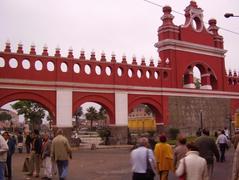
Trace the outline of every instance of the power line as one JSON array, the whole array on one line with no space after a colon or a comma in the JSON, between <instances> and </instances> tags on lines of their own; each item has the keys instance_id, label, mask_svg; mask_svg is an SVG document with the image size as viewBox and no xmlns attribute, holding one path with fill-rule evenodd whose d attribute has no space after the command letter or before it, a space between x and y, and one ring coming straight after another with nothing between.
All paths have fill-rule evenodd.
<instances>
[{"instance_id":1,"label":"power line","mask_svg":"<svg viewBox=\"0 0 239 180\"><path fill-rule=\"evenodd\" d=\"M220 29L234 34L237 35L239 35L239 32L233 31L226 28L225 28L218 26ZM142 0L148 3L156 6L159 7L163 8L164 6L149 0ZM172 11L176 13L177 14L185 16L184 15L184 14L175 10L172 9ZM203 23L207 24L209 23L205 22Z\"/></svg>"}]
</instances>

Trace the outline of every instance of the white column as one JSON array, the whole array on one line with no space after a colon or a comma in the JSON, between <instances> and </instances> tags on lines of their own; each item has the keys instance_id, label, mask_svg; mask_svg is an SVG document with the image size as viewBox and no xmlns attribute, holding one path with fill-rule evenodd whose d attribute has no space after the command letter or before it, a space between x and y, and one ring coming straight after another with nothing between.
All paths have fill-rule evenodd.
<instances>
[{"instance_id":1,"label":"white column","mask_svg":"<svg viewBox=\"0 0 239 180\"><path fill-rule=\"evenodd\" d=\"M118 126L128 126L128 93L124 92L122 92L118 91L120 92L115 92L115 125Z\"/></svg>"},{"instance_id":2,"label":"white column","mask_svg":"<svg viewBox=\"0 0 239 180\"><path fill-rule=\"evenodd\" d=\"M59 127L72 127L72 90L64 89L57 89L57 97L56 101L57 105L57 113L56 126Z\"/></svg>"}]
</instances>

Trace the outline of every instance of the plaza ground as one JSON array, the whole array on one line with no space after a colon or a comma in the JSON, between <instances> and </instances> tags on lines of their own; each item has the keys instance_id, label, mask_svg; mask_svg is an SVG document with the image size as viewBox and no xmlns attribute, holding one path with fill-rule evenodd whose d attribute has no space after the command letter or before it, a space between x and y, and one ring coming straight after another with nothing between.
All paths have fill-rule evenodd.
<instances>
[{"instance_id":1,"label":"plaza ground","mask_svg":"<svg viewBox=\"0 0 239 180\"><path fill-rule=\"evenodd\" d=\"M113 147L109 148L92 150L88 149L79 149L73 152L73 160L70 160L69 169L69 175L67 180L131 180L131 176L130 153L130 147L122 147ZM234 151L232 148L226 153L226 162L222 163L215 163L214 175L212 180L229 180L231 176L232 166L232 158ZM28 156L24 153L22 154L16 153L13 158L13 180L39 179L41 178L30 178L26 176L26 173L22 172L22 169L25 157ZM171 172L169 180L176 180L176 179ZM42 177L42 168L40 177ZM57 177L52 178L57 180Z\"/></svg>"}]
</instances>

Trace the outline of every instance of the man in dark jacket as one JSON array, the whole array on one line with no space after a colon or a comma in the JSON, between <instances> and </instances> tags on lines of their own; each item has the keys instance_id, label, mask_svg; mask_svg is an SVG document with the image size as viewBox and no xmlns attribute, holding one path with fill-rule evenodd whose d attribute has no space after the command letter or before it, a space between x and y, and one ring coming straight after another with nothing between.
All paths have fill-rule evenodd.
<instances>
[{"instance_id":1,"label":"man in dark jacket","mask_svg":"<svg viewBox=\"0 0 239 180\"><path fill-rule=\"evenodd\" d=\"M12 155L14 154L15 150L15 143L13 139L12 139L7 131L3 132L2 136L3 136L7 143L8 147L7 157L6 164L7 167L6 168L5 176L9 178L7 179L11 179L12 177Z\"/></svg>"},{"instance_id":2,"label":"man in dark jacket","mask_svg":"<svg viewBox=\"0 0 239 180\"><path fill-rule=\"evenodd\" d=\"M40 169L41 152L42 142L42 140L39 134L39 132L36 128L33 133L32 147L30 157L30 165L29 172L28 176L32 176L34 171L35 168L36 170L36 177L39 177Z\"/></svg>"},{"instance_id":3,"label":"man in dark jacket","mask_svg":"<svg viewBox=\"0 0 239 180\"><path fill-rule=\"evenodd\" d=\"M219 152L214 139L210 137L209 136L209 131L205 129L203 131L203 135L197 138L195 143L199 149L199 155L205 159L206 159L207 163L209 179L211 179L213 171L214 163L214 155L216 158L218 162L219 160Z\"/></svg>"}]
</instances>

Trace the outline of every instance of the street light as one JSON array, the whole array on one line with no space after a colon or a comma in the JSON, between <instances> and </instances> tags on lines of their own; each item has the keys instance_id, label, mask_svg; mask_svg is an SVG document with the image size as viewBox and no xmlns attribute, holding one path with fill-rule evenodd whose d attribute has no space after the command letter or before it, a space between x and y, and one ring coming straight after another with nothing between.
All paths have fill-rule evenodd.
<instances>
[{"instance_id":1,"label":"street light","mask_svg":"<svg viewBox=\"0 0 239 180\"><path fill-rule=\"evenodd\" d=\"M232 13L225 13L224 16L225 18L234 17L239 17L239 15L235 15Z\"/></svg>"},{"instance_id":2,"label":"street light","mask_svg":"<svg viewBox=\"0 0 239 180\"><path fill-rule=\"evenodd\" d=\"M201 132L203 129L203 123L202 110L200 110L200 120Z\"/></svg>"}]
</instances>

